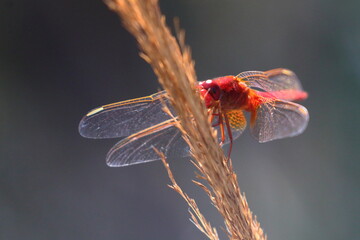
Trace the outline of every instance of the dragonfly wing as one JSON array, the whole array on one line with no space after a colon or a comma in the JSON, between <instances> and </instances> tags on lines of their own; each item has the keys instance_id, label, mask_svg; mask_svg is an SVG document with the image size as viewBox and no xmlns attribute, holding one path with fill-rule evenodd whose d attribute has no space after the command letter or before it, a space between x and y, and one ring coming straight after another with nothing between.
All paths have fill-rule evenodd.
<instances>
[{"instance_id":1,"label":"dragonfly wing","mask_svg":"<svg viewBox=\"0 0 360 240\"><path fill-rule=\"evenodd\" d=\"M252 88L267 92L267 97L271 97L290 101L293 100L304 99L307 95L303 90L300 82L295 73L287 69L279 68L263 72L261 71L249 71L240 73L237 77L241 78L246 84Z\"/></svg>"},{"instance_id":2,"label":"dragonfly wing","mask_svg":"<svg viewBox=\"0 0 360 240\"><path fill-rule=\"evenodd\" d=\"M237 139L243 132L245 129L247 124L246 119L244 115L242 110L232 110L225 113L225 114L228 119L233 140ZM217 131L218 141L221 142L221 137L222 139L220 126L218 124L218 117L215 117L213 121L213 125L217 125L214 127ZM228 135L228 131L227 131L225 126L224 125L225 129L224 132L225 136L225 140L224 145L230 143L230 139ZM225 125L225 121L223 124Z\"/></svg>"},{"instance_id":3,"label":"dragonfly wing","mask_svg":"<svg viewBox=\"0 0 360 240\"><path fill-rule=\"evenodd\" d=\"M301 134L305 129L307 125L309 120L309 116L308 112L306 108L298 104L286 101L278 100L273 100L262 104L258 107L255 119L254 124L251 125L251 131L253 136L260 142L267 142L272 140L295 136Z\"/></svg>"},{"instance_id":4,"label":"dragonfly wing","mask_svg":"<svg viewBox=\"0 0 360 240\"><path fill-rule=\"evenodd\" d=\"M79 132L83 137L92 138L112 138L129 136L137 132L164 121L170 119L169 115L163 111L163 102L168 106L172 113L174 112L168 100L165 96L167 92L163 91L147 97L139 98L120 102L102 106L91 111L80 121L79 128Z\"/></svg>"},{"instance_id":5,"label":"dragonfly wing","mask_svg":"<svg viewBox=\"0 0 360 240\"><path fill-rule=\"evenodd\" d=\"M243 111L239 110L234 110L227 112L226 115L228 119L232 134L233 138L233 140L237 139L243 132L245 130L247 122L246 123L246 119L243 113ZM230 142L228 138L225 143L227 143L226 144Z\"/></svg>"},{"instance_id":6,"label":"dragonfly wing","mask_svg":"<svg viewBox=\"0 0 360 240\"><path fill-rule=\"evenodd\" d=\"M119 142L108 152L106 160L108 165L112 167L118 167L125 166L147 162L158 160L160 160L159 155L153 150L155 148L164 153L168 158L179 158L189 156L189 147L183 139L181 133L175 125L175 120L170 120L135 134L124 139Z\"/></svg>"}]
</instances>

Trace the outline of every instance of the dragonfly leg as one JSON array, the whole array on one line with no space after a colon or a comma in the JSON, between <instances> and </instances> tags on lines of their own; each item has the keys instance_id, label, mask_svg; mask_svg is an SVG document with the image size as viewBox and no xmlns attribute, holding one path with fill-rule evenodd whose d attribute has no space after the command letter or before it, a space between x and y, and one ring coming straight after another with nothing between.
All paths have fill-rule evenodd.
<instances>
[{"instance_id":1,"label":"dragonfly leg","mask_svg":"<svg viewBox=\"0 0 360 240\"><path fill-rule=\"evenodd\" d=\"M216 127L220 125L220 120L218 115L217 118L217 122L213 124L212 123L212 127ZM211 123L212 122L214 118L214 114L211 119Z\"/></svg>"},{"instance_id":2,"label":"dragonfly leg","mask_svg":"<svg viewBox=\"0 0 360 240\"><path fill-rule=\"evenodd\" d=\"M218 112L218 108L217 106L215 107L211 110L208 110L208 112L210 115L210 121L212 124L212 127L216 127L220 125L220 120L219 118L220 114ZM216 123L212 123L213 122L215 117L217 117L217 119Z\"/></svg>"},{"instance_id":3,"label":"dragonfly leg","mask_svg":"<svg viewBox=\"0 0 360 240\"><path fill-rule=\"evenodd\" d=\"M216 114L214 114L210 111L208 111L208 114L210 114L209 121L210 119L210 123L212 123L214 119L215 115ZM212 124L212 127L214 127L218 126L218 123L214 124Z\"/></svg>"},{"instance_id":4,"label":"dragonfly leg","mask_svg":"<svg viewBox=\"0 0 360 240\"><path fill-rule=\"evenodd\" d=\"M231 159L230 158L231 153L232 151L233 141L233 137L229 122L227 115L225 115L224 118L225 118L225 122L227 130L227 131L229 138L229 142L230 140L228 155L227 160Z\"/></svg>"},{"instance_id":5,"label":"dragonfly leg","mask_svg":"<svg viewBox=\"0 0 360 240\"><path fill-rule=\"evenodd\" d=\"M225 130L223 120L223 116L221 113L219 116L219 123L221 135L221 139L220 146L222 146L225 142Z\"/></svg>"},{"instance_id":6,"label":"dragonfly leg","mask_svg":"<svg viewBox=\"0 0 360 240\"><path fill-rule=\"evenodd\" d=\"M232 148L232 144L233 138L229 122L227 116L221 112L221 108L219 106L215 106L213 110L210 117L211 122L213 121L215 116L217 117L217 122L211 125L213 126L211 127L215 127L219 126L220 130L221 137L220 146L222 146L225 142L226 138L225 129L226 126L227 133L229 137L230 143L230 149L228 154L227 161L229 160ZM225 123L224 125L224 121L225 119Z\"/></svg>"}]
</instances>

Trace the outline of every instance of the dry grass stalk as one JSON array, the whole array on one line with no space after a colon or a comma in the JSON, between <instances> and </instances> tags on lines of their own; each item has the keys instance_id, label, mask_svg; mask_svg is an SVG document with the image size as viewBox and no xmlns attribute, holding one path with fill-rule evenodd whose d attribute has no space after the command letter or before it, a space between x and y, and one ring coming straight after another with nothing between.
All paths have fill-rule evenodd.
<instances>
[{"instance_id":1,"label":"dry grass stalk","mask_svg":"<svg viewBox=\"0 0 360 240\"><path fill-rule=\"evenodd\" d=\"M209 239L214 240L218 240L219 238L216 229L211 227L211 225L202 214L199 209L194 199L191 199L181 188L177 183L175 179L164 154L155 149L156 152L160 155L167 172L172 184L168 186L177 192L182 196L189 206L191 210L191 212L189 209L190 216L191 214L191 219L195 226L209 238Z\"/></svg>"},{"instance_id":2,"label":"dry grass stalk","mask_svg":"<svg viewBox=\"0 0 360 240\"><path fill-rule=\"evenodd\" d=\"M180 46L167 27L165 22L165 18L160 11L157 0L105 0L109 7L120 15L126 28L136 37L141 51L141 56L151 65L161 84L168 93L172 104L178 115L180 122L178 126L189 145L197 167L201 174L200 178L206 180L211 188L211 191L199 182L194 182L205 190L216 207L223 217L226 226L229 239L266 239L260 225L252 215L244 195L241 194L236 175L233 171L231 159L228 161L217 141L216 133L211 126L206 109L195 89L196 77L190 51L184 44L184 33L179 34ZM204 229L212 229L211 227L198 211L195 202L184 193L176 183L167 164L165 164L174 189L183 196L200 221L200 226L193 214L193 220L201 231L201 227L210 239L216 239L217 235L215 229L212 236Z\"/></svg>"}]
</instances>

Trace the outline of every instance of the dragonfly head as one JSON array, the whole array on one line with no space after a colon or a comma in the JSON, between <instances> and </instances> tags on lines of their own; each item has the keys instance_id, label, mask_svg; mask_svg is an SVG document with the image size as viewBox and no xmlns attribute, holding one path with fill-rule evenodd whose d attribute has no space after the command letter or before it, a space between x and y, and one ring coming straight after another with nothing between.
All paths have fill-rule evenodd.
<instances>
[{"instance_id":1,"label":"dragonfly head","mask_svg":"<svg viewBox=\"0 0 360 240\"><path fill-rule=\"evenodd\" d=\"M200 82L199 85L199 91L201 95L205 102L206 107L208 108L212 106L218 101L219 101L222 95L222 91L217 82L212 80L205 80L207 81Z\"/></svg>"}]
</instances>

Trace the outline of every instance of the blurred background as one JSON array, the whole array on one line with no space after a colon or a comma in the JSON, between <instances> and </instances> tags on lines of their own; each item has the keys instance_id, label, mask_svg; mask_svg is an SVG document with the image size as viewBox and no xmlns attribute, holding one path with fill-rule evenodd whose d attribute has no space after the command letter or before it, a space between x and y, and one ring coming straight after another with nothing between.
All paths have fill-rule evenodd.
<instances>
[{"instance_id":1,"label":"blurred background","mask_svg":"<svg viewBox=\"0 0 360 240\"><path fill-rule=\"evenodd\" d=\"M160 89L151 68L139 57L136 42L123 28L117 16L99 0L25 1L2 0L0 4L0 202L0 239L69 239L206 239L189 220L188 207L178 195L167 187L169 181L161 161L122 168L108 168L105 163L105 155L116 140L91 140L80 137L77 128L81 117L94 107L105 104L151 94ZM355 239L360 233L359 149L360 117L360 2L356 0L337 1L333 0L294 0L224 1L185 0L181 1L159 1L170 25L174 17L179 17L187 36L186 41L192 48L199 80L251 70L265 70L281 67L292 69L298 76L310 98L302 103L310 111L310 123L303 135L260 145L247 132L235 142L232 157L242 191L246 194L251 209L257 217L269 239ZM222 219L202 191L191 183L195 170L189 161L169 161L179 183L199 204L200 208L225 240Z\"/></svg>"}]
</instances>

